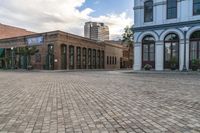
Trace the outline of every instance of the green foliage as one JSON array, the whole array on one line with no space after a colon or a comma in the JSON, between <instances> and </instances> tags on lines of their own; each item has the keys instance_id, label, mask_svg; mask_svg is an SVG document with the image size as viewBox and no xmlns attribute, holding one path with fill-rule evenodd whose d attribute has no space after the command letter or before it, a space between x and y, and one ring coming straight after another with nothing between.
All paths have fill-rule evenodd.
<instances>
[{"instance_id":1,"label":"green foliage","mask_svg":"<svg viewBox=\"0 0 200 133\"><path fill-rule=\"evenodd\" d=\"M130 47L134 46L133 45L134 34L133 30L133 26L131 27L127 26L124 30L124 32L122 36L123 37L122 41L123 43L127 43L129 46Z\"/></svg>"},{"instance_id":2,"label":"green foliage","mask_svg":"<svg viewBox=\"0 0 200 133\"><path fill-rule=\"evenodd\" d=\"M172 70L176 70L177 68L177 62L178 64L177 59L178 58L174 57L169 61L171 69Z\"/></svg>"},{"instance_id":3,"label":"green foliage","mask_svg":"<svg viewBox=\"0 0 200 133\"><path fill-rule=\"evenodd\" d=\"M192 62L192 66L199 66L200 64L200 60L196 59L193 59Z\"/></svg>"},{"instance_id":4,"label":"green foliage","mask_svg":"<svg viewBox=\"0 0 200 133\"><path fill-rule=\"evenodd\" d=\"M25 47L19 48L16 53L17 54L25 56L29 56L34 55L34 54L39 52L39 51L36 46L29 47L27 46Z\"/></svg>"},{"instance_id":5,"label":"green foliage","mask_svg":"<svg viewBox=\"0 0 200 133\"><path fill-rule=\"evenodd\" d=\"M30 64L31 62L31 56L34 55L39 52L39 51L36 46L31 46L33 47L24 46L26 47L22 47L16 50L16 54L23 56L25 56L27 59L27 69L32 65Z\"/></svg>"},{"instance_id":6,"label":"green foliage","mask_svg":"<svg viewBox=\"0 0 200 133\"><path fill-rule=\"evenodd\" d=\"M153 67L149 64L146 64L144 67L145 70L151 70L152 68Z\"/></svg>"},{"instance_id":7,"label":"green foliage","mask_svg":"<svg viewBox=\"0 0 200 133\"><path fill-rule=\"evenodd\" d=\"M177 60L174 56L170 61L170 65L172 66L177 65Z\"/></svg>"},{"instance_id":8,"label":"green foliage","mask_svg":"<svg viewBox=\"0 0 200 133\"><path fill-rule=\"evenodd\" d=\"M193 59L191 63L192 63L191 66L193 71L197 71L200 67L200 60L196 59Z\"/></svg>"}]
</instances>

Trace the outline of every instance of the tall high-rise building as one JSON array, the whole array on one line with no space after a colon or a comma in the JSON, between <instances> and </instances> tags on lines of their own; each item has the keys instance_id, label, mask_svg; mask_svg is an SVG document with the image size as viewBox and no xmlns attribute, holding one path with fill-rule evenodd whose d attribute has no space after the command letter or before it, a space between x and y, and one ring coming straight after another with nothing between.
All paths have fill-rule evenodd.
<instances>
[{"instance_id":1,"label":"tall high-rise building","mask_svg":"<svg viewBox=\"0 0 200 133\"><path fill-rule=\"evenodd\" d=\"M84 36L91 39L96 40L102 41L109 40L109 27L104 24L105 23L91 22L86 22L84 28Z\"/></svg>"}]
</instances>

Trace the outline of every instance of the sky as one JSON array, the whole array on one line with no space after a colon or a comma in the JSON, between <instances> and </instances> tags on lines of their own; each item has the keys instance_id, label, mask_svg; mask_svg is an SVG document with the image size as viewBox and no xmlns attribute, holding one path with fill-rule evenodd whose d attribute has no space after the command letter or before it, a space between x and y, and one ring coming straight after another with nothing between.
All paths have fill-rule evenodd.
<instances>
[{"instance_id":1,"label":"sky","mask_svg":"<svg viewBox=\"0 0 200 133\"><path fill-rule=\"evenodd\" d=\"M82 36L84 35L84 23L88 21L103 22L109 26L110 32L110 38L115 40L120 39L122 34L125 27L133 25L133 0L0 0L0 23L6 24L19 27L24 28L31 31L38 32L44 32L56 30L60 30Z\"/></svg>"}]
</instances>

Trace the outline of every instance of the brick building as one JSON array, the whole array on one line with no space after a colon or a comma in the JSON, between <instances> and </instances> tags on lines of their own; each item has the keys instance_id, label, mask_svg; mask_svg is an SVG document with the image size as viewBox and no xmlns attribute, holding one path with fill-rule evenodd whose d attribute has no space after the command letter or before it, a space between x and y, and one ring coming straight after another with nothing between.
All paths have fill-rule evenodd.
<instances>
[{"instance_id":1,"label":"brick building","mask_svg":"<svg viewBox=\"0 0 200 133\"><path fill-rule=\"evenodd\" d=\"M52 31L54 32L38 33L34 34L3 39L0 40L0 56L4 57L0 59L0 67L4 67L6 63L9 68L14 67L23 69L27 67L27 58L22 55L16 54L19 48L27 46L36 46L40 51L31 57L31 64L34 69L60 70L63 69L120 69L120 60L123 55L123 47L119 45L115 45L104 42L99 42L86 38L71 34L60 31ZM8 60L5 62L5 58Z\"/></svg>"},{"instance_id":2,"label":"brick building","mask_svg":"<svg viewBox=\"0 0 200 133\"><path fill-rule=\"evenodd\" d=\"M133 46L128 46L130 45L126 43L128 42L123 42L120 40L116 41L110 40L109 41L105 41L106 43L114 45L119 46L119 45L123 47L123 54L121 60L120 58L121 65L120 63L121 67L122 68L132 68L133 66L133 56L134 58L133 50Z\"/></svg>"},{"instance_id":3,"label":"brick building","mask_svg":"<svg viewBox=\"0 0 200 133\"><path fill-rule=\"evenodd\" d=\"M25 29L20 28L16 27L3 24L0 23L0 39L13 37L27 35L34 34L34 32L28 31Z\"/></svg>"}]
</instances>

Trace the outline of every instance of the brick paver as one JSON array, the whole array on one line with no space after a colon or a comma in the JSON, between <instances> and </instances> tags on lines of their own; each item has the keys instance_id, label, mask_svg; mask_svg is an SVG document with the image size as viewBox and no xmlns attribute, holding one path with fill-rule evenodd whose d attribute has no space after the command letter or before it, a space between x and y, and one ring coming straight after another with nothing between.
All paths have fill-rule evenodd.
<instances>
[{"instance_id":1,"label":"brick paver","mask_svg":"<svg viewBox=\"0 0 200 133\"><path fill-rule=\"evenodd\" d=\"M0 133L7 133L65 133L128 133L126 132L135 133L200 133L200 76L196 75L168 74L138 74L124 73L120 71L115 71L111 72L60 72L44 73L34 72L30 73L10 72L0 72Z\"/></svg>"}]
</instances>

